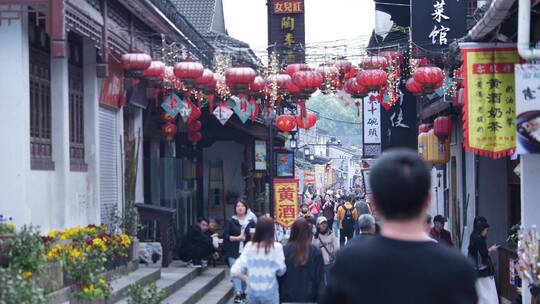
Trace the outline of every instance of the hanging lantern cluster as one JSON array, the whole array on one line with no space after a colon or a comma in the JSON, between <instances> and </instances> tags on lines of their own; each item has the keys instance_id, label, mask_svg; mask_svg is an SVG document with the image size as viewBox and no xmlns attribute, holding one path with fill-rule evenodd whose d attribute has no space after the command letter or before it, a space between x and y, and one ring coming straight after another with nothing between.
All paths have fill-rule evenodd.
<instances>
[{"instance_id":1,"label":"hanging lantern cluster","mask_svg":"<svg viewBox=\"0 0 540 304\"><path fill-rule=\"evenodd\" d=\"M332 64L322 64L315 70L322 76L323 82L320 89L323 94L329 94L335 92L339 88L340 84L340 72L338 68Z\"/></svg>"},{"instance_id":2,"label":"hanging lantern cluster","mask_svg":"<svg viewBox=\"0 0 540 304\"><path fill-rule=\"evenodd\" d=\"M422 95L431 94L443 86L445 77L443 70L436 66L432 65L426 60L421 60L419 66L415 70L414 74L407 82L407 90L413 94L418 95Z\"/></svg>"},{"instance_id":3,"label":"hanging lantern cluster","mask_svg":"<svg viewBox=\"0 0 540 304\"><path fill-rule=\"evenodd\" d=\"M366 58L362 63L362 70L357 77L358 84L366 88L371 91L378 91L385 87L387 83L388 75L386 71L385 71L388 66L388 62L386 58L378 56Z\"/></svg>"},{"instance_id":4,"label":"hanging lantern cluster","mask_svg":"<svg viewBox=\"0 0 540 304\"><path fill-rule=\"evenodd\" d=\"M122 55L121 59L121 63L122 67L130 76L135 77L141 77L146 69L149 68L152 62L152 58L148 55L143 53L130 53Z\"/></svg>"}]
</instances>

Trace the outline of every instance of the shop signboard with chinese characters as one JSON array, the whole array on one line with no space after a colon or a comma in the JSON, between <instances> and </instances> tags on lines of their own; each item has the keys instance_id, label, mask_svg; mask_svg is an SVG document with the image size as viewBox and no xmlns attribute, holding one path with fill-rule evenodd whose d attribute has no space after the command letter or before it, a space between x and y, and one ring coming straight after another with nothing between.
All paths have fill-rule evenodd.
<instances>
[{"instance_id":1,"label":"shop signboard with chinese characters","mask_svg":"<svg viewBox=\"0 0 540 304\"><path fill-rule=\"evenodd\" d=\"M412 0L411 5L411 13L412 39L416 44L425 49L432 50L438 50L442 48L448 48L449 44L455 40L465 35L466 29L465 0Z\"/></svg>"},{"instance_id":2,"label":"shop signboard with chinese characters","mask_svg":"<svg viewBox=\"0 0 540 304\"><path fill-rule=\"evenodd\" d=\"M466 149L477 154L497 159L514 153L516 146L516 125L515 80L514 65L519 62L519 56L514 45L471 43L461 43L461 48L464 72L464 82L465 86L463 111L464 129L464 144Z\"/></svg>"},{"instance_id":3,"label":"shop signboard with chinese characters","mask_svg":"<svg viewBox=\"0 0 540 304\"><path fill-rule=\"evenodd\" d=\"M363 109L362 113L363 121L363 156L368 158L380 156L381 152L381 107L377 97L378 93L373 93L373 92L363 99Z\"/></svg>"},{"instance_id":4,"label":"shop signboard with chinese characters","mask_svg":"<svg viewBox=\"0 0 540 304\"><path fill-rule=\"evenodd\" d=\"M296 219L298 212L298 182L293 178L291 179L274 179L274 196L275 204L274 213L275 211L274 217L277 224L287 228L291 226Z\"/></svg>"},{"instance_id":5,"label":"shop signboard with chinese characters","mask_svg":"<svg viewBox=\"0 0 540 304\"><path fill-rule=\"evenodd\" d=\"M304 62L305 58L304 54L305 36L304 4L304 0L269 0L268 13L268 24L269 33L268 37L269 53L276 51L281 64L286 64L298 62Z\"/></svg>"},{"instance_id":6,"label":"shop signboard with chinese characters","mask_svg":"<svg viewBox=\"0 0 540 304\"><path fill-rule=\"evenodd\" d=\"M540 153L540 64L518 64L515 66L516 98L517 132L517 152L520 154L536 154Z\"/></svg>"}]
</instances>

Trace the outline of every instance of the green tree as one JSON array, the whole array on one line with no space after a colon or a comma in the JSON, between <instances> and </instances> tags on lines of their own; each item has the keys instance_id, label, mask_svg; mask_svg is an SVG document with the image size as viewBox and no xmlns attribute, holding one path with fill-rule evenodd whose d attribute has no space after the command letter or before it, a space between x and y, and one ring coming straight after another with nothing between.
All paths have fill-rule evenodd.
<instances>
[{"instance_id":1,"label":"green tree","mask_svg":"<svg viewBox=\"0 0 540 304\"><path fill-rule=\"evenodd\" d=\"M350 136L361 136L362 133L361 118L357 116L357 109L353 102L347 104L338 97L331 95L326 95L320 94L310 98L307 104L309 109L318 113L319 117L317 124L318 127L329 132L330 135L338 137L343 135ZM352 122L350 123L343 123L345 122Z\"/></svg>"}]
</instances>

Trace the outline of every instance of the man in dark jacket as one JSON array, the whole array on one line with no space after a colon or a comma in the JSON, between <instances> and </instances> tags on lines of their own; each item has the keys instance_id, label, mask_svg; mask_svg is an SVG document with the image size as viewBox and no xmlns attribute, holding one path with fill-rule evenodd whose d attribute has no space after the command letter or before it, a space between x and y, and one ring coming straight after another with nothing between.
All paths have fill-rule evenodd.
<instances>
[{"instance_id":1,"label":"man in dark jacket","mask_svg":"<svg viewBox=\"0 0 540 304\"><path fill-rule=\"evenodd\" d=\"M205 218L199 218L196 224L189 229L182 242L179 252L180 259L185 262L191 262L194 267L202 267L202 260L210 258L215 252L211 237L207 234L209 221Z\"/></svg>"},{"instance_id":2,"label":"man in dark jacket","mask_svg":"<svg viewBox=\"0 0 540 304\"><path fill-rule=\"evenodd\" d=\"M437 241L439 243L440 243L453 247L454 245L452 241L451 235L450 232L444 229L445 222L447 221L445 217L441 215L436 215L433 221L434 225L430 232L430 237Z\"/></svg>"},{"instance_id":3,"label":"man in dark jacket","mask_svg":"<svg viewBox=\"0 0 540 304\"><path fill-rule=\"evenodd\" d=\"M361 242L353 242L339 251L332 269L323 304L355 304L360 303L395 304L477 304L478 298L475 287L476 277L475 271L468 259L455 251L449 250L429 240L425 232L425 215L431 204L430 198L431 178L430 170L415 150L396 149L385 152L371 169L369 178L375 207L382 221L381 236L371 238ZM439 279L444 277L444 285Z\"/></svg>"}]
</instances>

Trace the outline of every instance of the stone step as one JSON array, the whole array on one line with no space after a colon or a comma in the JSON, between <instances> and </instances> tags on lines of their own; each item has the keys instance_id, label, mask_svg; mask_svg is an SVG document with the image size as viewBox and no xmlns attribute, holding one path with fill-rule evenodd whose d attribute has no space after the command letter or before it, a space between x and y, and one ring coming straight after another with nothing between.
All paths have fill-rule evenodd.
<instances>
[{"instance_id":1,"label":"stone step","mask_svg":"<svg viewBox=\"0 0 540 304\"><path fill-rule=\"evenodd\" d=\"M198 276L163 301L162 304L194 304L202 298L207 293L217 285L225 278L226 272L225 268L208 268Z\"/></svg>"},{"instance_id":2,"label":"stone step","mask_svg":"<svg viewBox=\"0 0 540 304\"><path fill-rule=\"evenodd\" d=\"M161 278L155 282L157 287L161 289L165 290L165 296L167 297L186 285L189 282L201 274L202 270L199 268L171 268L161 268ZM127 304L127 297L126 297L115 303L118 304Z\"/></svg>"},{"instance_id":3,"label":"stone step","mask_svg":"<svg viewBox=\"0 0 540 304\"><path fill-rule=\"evenodd\" d=\"M132 272L127 275L120 277L116 279L111 282L111 286L113 290L111 298L106 302L110 303L114 303L125 297L129 287L137 283L144 285L154 282L160 279L161 275L161 269L157 268L146 268L142 267Z\"/></svg>"},{"instance_id":4,"label":"stone step","mask_svg":"<svg viewBox=\"0 0 540 304\"><path fill-rule=\"evenodd\" d=\"M224 278L212 289L197 302L197 304L223 304L230 303L234 294L234 292L231 281L229 276L224 276Z\"/></svg>"}]
</instances>

